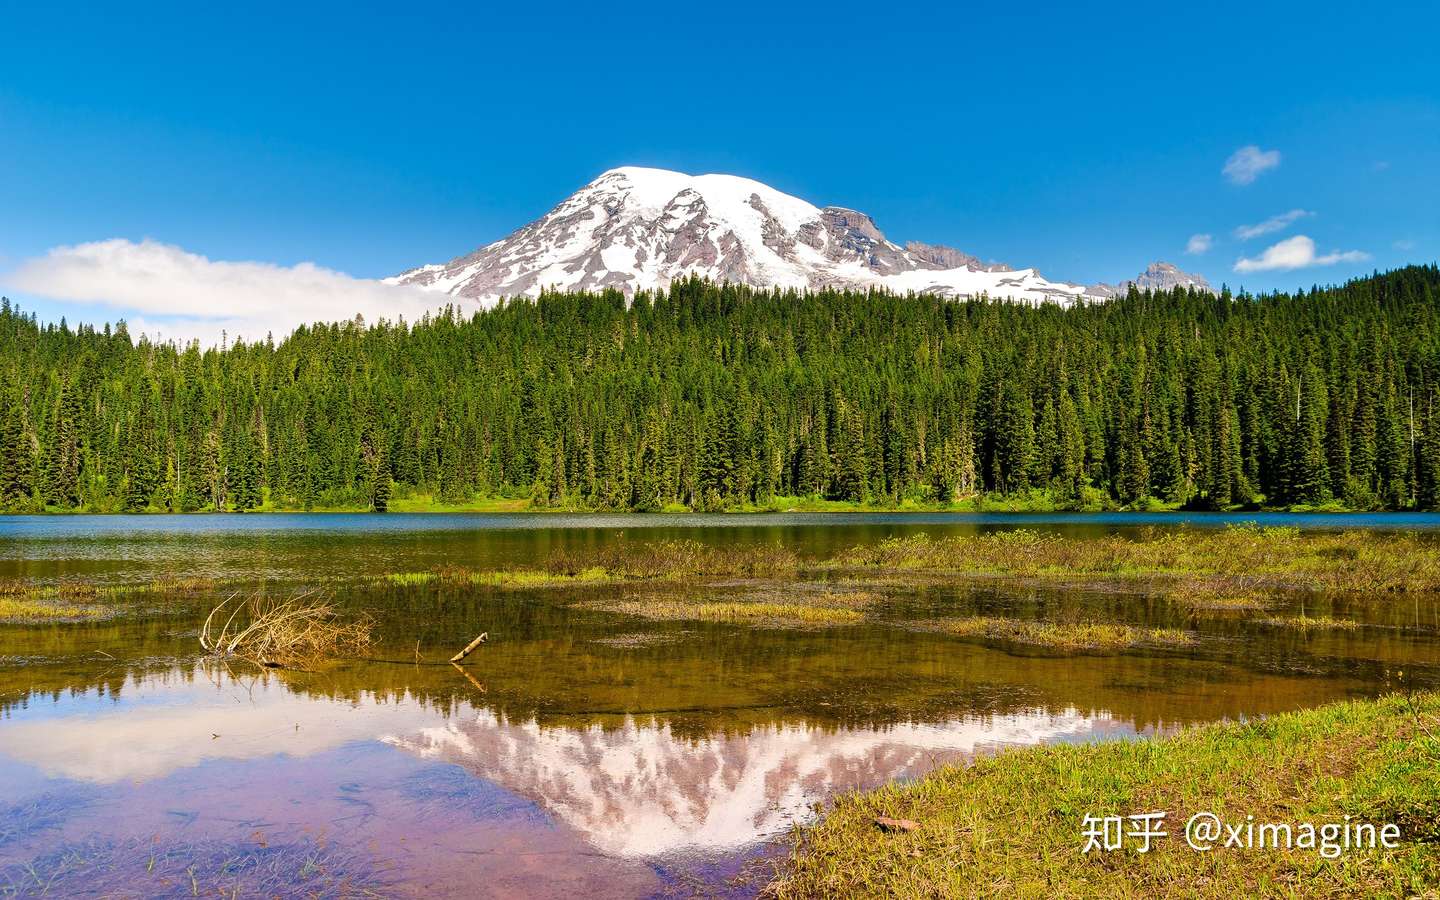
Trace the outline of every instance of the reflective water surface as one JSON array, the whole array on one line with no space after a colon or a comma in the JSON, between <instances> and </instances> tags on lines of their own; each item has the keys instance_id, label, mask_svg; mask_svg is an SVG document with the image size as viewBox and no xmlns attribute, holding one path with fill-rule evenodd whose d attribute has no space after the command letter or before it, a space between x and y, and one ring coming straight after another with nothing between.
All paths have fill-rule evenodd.
<instances>
[{"instance_id":1,"label":"reflective water surface","mask_svg":"<svg viewBox=\"0 0 1440 900\"><path fill-rule=\"evenodd\" d=\"M0 519L0 575L49 581L79 577L137 583L160 573L252 578L277 594L320 583L343 608L375 616L379 640L367 657L303 672L259 670L198 659L196 632L218 593L176 599L134 594L123 617L60 624L0 626L0 893L154 896L232 889L245 893L428 896L752 896L792 826L835 792L877 785L1009 745L1133 737L1196 722L1286 710L1393 688L1400 670L1408 684L1440 684L1440 607L1432 600L1303 598L1304 611L1363 623L1351 631L1275 631L1223 614L1194 614L1147 596L945 582L889 588L874 622L810 631L644 621L587 608L584 601L614 588L464 589L433 583L403 588L360 577L454 563L480 568L538 561L552 551L660 535L721 542L784 542L814 556L895 533L1013 527L1054 528L1081 535L1144 527L1156 517L1003 517L315 516ZM964 612L1059 615L1100 610L1108 619L1188 628L1198 636L1193 648L1081 656L986 645L911 628L915 620ZM1436 527L1435 516L1301 519L1305 527ZM482 629L491 639L459 669L445 660Z\"/></svg>"}]
</instances>

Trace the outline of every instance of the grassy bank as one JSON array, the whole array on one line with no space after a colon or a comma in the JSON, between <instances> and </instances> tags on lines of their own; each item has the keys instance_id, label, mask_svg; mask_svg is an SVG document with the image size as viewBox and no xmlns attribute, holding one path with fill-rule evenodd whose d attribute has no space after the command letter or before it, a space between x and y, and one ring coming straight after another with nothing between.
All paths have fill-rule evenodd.
<instances>
[{"instance_id":1,"label":"grassy bank","mask_svg":"<svg viewBox=\"0 0 1440 900\"><path fill-rule=\"evenodd\" d=\"M768 892L778 898L823 897L1112 896L1349 896L1434 897L1440 884L1440 694L1349 702L1237 724L1202 725L1169 738L1010 750L965 767L947 767L919 781L841 797L817 825L799 832L792 857ZM1398 849L1350 850L1331 860L1310 849L1189 849L1182 834L1186 820L1200 811L1213 812L1229 823L1325 823L1356 821L1400 826ZM1127 849L1084 854L1083 817L1166 811L1164 837L1146 854ZM876 824L879 817L909 821L885 831Z\"/></svg>"}]
</instances>

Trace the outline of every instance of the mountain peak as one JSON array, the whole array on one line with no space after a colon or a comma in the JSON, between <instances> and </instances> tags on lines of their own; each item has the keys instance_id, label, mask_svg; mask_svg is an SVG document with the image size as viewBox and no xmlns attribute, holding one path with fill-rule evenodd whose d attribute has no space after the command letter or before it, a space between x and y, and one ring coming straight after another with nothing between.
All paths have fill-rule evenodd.
<instances>
[{"instance_id":1,"label":"mountain peak","mask_svg":"<svg viewBox=\"0 0 1440 900\"><path fill-rule=\"evenodd\" d=\"M625 166L606 170L539 219L504 238L446 263L425 265L385 280L490 304L505 296L536 296L542 289L639 291L663 289L689 274L762 288L813 289L883 289L958 297L986 296L1033 303L1052 301L1068 304L1109 296L1081 285L1047 280L1034 270L987 263L954 248L914 242L901 246L887 239L869 214L838 205L820 207L749 178L723 174L694 175L657 168Z\"/></svg>"},{"instance_id":2,"label":"mountain peak","mask_svg":"<svg viewBox=\"0 0 1440 900\"><path fill-rule=\"evenodd\" d=\"M1154 261L1135 278L1122 281L1115 285L1099 284L1092 286L1091 290L1097 294L1107 297L1123 296L1128 293L1131 286L1141 291L1166 291L1178 288L1189 288L1208 293L1216 293L1206 279L1201 275L1185 272L1175 265L1164 261Z\"/></svg>"}]
</instances>

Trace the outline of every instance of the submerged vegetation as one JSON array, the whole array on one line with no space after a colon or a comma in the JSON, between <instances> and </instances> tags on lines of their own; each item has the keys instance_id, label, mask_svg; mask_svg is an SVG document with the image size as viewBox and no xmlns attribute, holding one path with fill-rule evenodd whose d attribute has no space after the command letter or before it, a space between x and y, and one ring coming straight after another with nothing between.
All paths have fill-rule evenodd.
<instances>
[{"instance_id":1,"label":"submerged vegetation","mask_svg":"<svg viewBox=\"0 0 1440 900\"><path fill-rule=\"evenodd\" d=\"M1194 727L1172 737L1009 750L966 766L944 768L919 781L841 797L818 824L799 833L792 858L767 893L776 898L829 897L950 897L984 895L1094 897L1133 896L1428 896L1440 882L1440 731L1440 695L1349 702L1249 721ZM1198 812L1212 812L1229 824L1281 823L1298 832L1300 825L1355 822L1399 827L1399 848L1320 853L1317 842L1307 849L1235 849L1191 850L1183 840L1184 823ZM1134 841L1120 850L1085 852L1084 816L1123 816L1164 811L1167 837L1157 838L1148 853L1136 853ZM876 820L904 824L883 831Z\"/></svg>"},{"instance_id":2,"label":"submerged vegetation","mask_svg":"<svg viewBox=\"0 0 1440 900\"><path fill-rule=\"evenodd\" d=\"M534 508L666 510L985 506L1088 509L1118 507L1436 509L1440 502L1440 268L1418 265L1324 289L1258 296L1171 291L1067 308L870 293L764 291L687 279L660 293L546 294L465 316L453 309L418 322L316 324L284 336L208 349L138 340L124 328L40 324L5 301L0 313L0 508L13 511Z\"/></svg>"},{"instance_id":3,"label":"submerged vegetation","mask_svg":"<svg viewBox=\"0 0 1440 900\"><path fill-rule=\"evenodd\" d=\"M393 867L364 852L321 839L265 840L258 831L250 841L197 840L179 841L150 837L62 844L20 864L0 865L0 897L80 896L170 898L218 897L376 897L387 896L393 888Z\"/></svg>"}]
</instances>

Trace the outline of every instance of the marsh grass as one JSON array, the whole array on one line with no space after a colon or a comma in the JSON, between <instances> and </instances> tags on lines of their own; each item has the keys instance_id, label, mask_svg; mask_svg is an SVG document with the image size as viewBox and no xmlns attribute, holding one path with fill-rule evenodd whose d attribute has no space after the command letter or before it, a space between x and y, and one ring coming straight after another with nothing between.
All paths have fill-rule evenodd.
<instances>
[{"instance_id":1,"label":"marsh grass","mask_svg":"<svg viewBox=\"0 0 1440 900\"><path fill-rule=\"evenodd\" d=\"M429 571L387 573L378 578L381 582L401 587L411 588L435 584L450 586L473 586L503 589L524 589L598 584L620 580L600 566L594 566L572 573L561 573L538 569L473 570L466 567L452 565Z\"/></svg>"},{"instance_id":2,"label":"marsh grass","mask_svg":"<svg viewBox=\"0 0 1440 900\"><path fill-rule=\"evenodd\" d=\"M102 584L69 580L56 583L38 583L21 579L0 580L0 622L36 623L104 618L117 614L120 610L113 602L145 594L154 594L169 598L188 596L214 588L218 583L210 578L168 576L144 582L128 584Z\"/></svg>"},{"instance_id":3,"label":"marsh grass","mask_svg":"<svg viewBox=\"0 0 1440 900\"><path fill-rule=\"evenodd\" d=\"M96 618L107 614L104 608L95 604L98 592L95 586L87 584L57 585L38 585L27 581L11 579L0 581L0 621L25 623Z\"/></svg>"},{"instance_id":4,"label":"marsh grass","mask_svg":"<svg viewBox=\"0 0 1440 900\"><path fill-rule=\"evenodd\" d=\"M1269 608L1277 602L1276 590L1271 588L1268 595L1263 587L1255 585L1246 579L1226 577L1216 577L1208 579L1183 578L1177 582L1162 586L1160 591L1168 601L1183 609L1195 612L1226 612L1255 613Z\"/></svg>"},{"instance_id":5,"label":"marsh grass","mask_svg":"<svg viewBox=\"0 0 1440 900\"><path fill-rule=\"evenodd\" d=\"M275 600L258 594L244 598L234 595L212 609L201 630L199 640L203 651L215 657L239 657L264 666L299 666L337 657L358 655L370 647L373 622L365 616L342 621L331 604L305 593L285 600Z\"/></svg>"},{"instance_id":6,"label":"marsh grass","mask_svg":"<svg viewBox=\"0 0 1440 900\"><path fill-rule=\"evenodd\" d=\"M828 590L812 585L787 588L761 587L716 593L631 596L615 600L590 601L587 606L605 611L659 621L706 621L792 628L809 628L854 624L866 620L865 609L879 599L879 595L867 592Z\"/></svg>"},{"instance_id":7,"label":"marsh grass","mask_svg":"<svg viewBox=\"0 0 1440 900\"><path fill-rule=\"evenodd\" d=\"M553 555L547 563L547 570L555 574L573 575L598 566L613 578L631 580L698 578L713 576L741 576L752 577L790 575L800 570L802 562L795 552L777 544L715 546L692 540L668 540L642 543L619 543L588 554L561 552Z\"/></svg>"},{"instance_id":8,"label":"marsh grass","mask_svg":"<svg viewBox=\"0 0 1440 900\"><path fill-rule=\"evenodd\" d=\"M75 604L60 600L20 598L0 596L0 622L32 623L100 618L109 615L110 611L100 606Z\"/></svg>"},{"instance_id":9,"label":"marsh grass","mask_svg":"<svg viewBox=\"0 0 1440 900\"><path fill-rule=\"evenodd\" d=\"M1437 775L1437 739L1420 725L1440 712L1440 694L1342 703L1249 721L1193 727L1168 738L1012 749L965 766L949 766L917 781L841 797L818 824L797 832L792 857L766 892L773 897L958 897L977 896L1062 897L1433 896L1440 879L1440 779ZM1312 850L1190 850L1181 833L1188 817L1209 810L1232 822L1323 823L1354 819L1401 826L1400 849L1349 852L1337 860L1325 860ZM1168 836L1143 855L1131 850L1083 855L1082 817L1130 814L1165 810ZM904 834L883 834L873 823L879 817L914 820L920 828Z\"/></svg>"},{"instance_id":10,"label":"marsh grass","mask_svg":"<svg viewBox=\"0 0 1440 900\"><path fill-rule=\"evenodd\" d=\"M725 601L647 601L620 601L604 606L609 611L657 620L707 621L788 626L812 626L850 624L862 621L864 617L861 612L852 609L821 607L796 603Z\"/></svg>"},{"instance_id":11,"label":"marsh grass","mask_svg":"<svg viewBox=\"0 0 1440 900\"><path fill-rule=\"evenodd\" d=\"M1263 591L1294 590L1358 593L1420 593L1440 591L1440 547L1416 534L1361 531L1300 533L1299 529L1233 526L1212 531L1192 529L1147 529L1137 540L1121 536L1073 538L1021 529L973 536L934 538L924 535L894 538L847 551L824 563L827 568L890 571L943 571L962 574L1036 578L1088 575L1107 581L1154 579L1159 587L1167 584L1193 603L1203 594L1222 595L1234 606Z\"/></svg>"},{"instance_id":12,"label":"marsh grass","mask_svg":"<svg viewBox=\"0 0 1440 900\"><path fill-rule=\"evenodd\" d=\"M1299 614L1300 615L1269 617L1257 620L1257 623L1266 627L1307 631L1355 631L1360 629L1360 623L1354 621L1321 616L1315 617Z\"/></svg>"},{"instance_id":13,"label":"marsh grass","mask_svg":"<svg viewBox=\"0 0 1440 900\"><path fill-rule=\"evenodd\" d=\"M571 572L558 572L527 569L484 571L471 571L460 569L443 570L439 577L446 582L483 586L518 589L575 585L600 584L618 579L602 566L592 566L582 570Z\"/></svg>"},{"instance_id":14,"label":"marsh grass","mask_svg":"<svg viewBox=\"0 0 1440 900\"><path fill-rule=\"evenodd\" d=\"M1194 635L1184 630L1169 628L1142 627L1125 624L1088 621L1062 622L1025 620L1001 617L975 616L935 620L918 623L917 627L959 636L1040 646L1070 651L1117 650L1143 646L1188 647L1197 643Z\"/></svg>"},{"instance_id":15,"label":"marsh grass","mask_svg":"<svg viewBox=\"0 0 1440 900\"><path fill-rule=\"evenodd\" d=\"M436 580L437 576L435 572L399 572L395 573L388 573L380 577L384 581L401 587L412 587L427 584Z\"/></svg>"},{"instance_id":16,"label":"marsh grass","mask_svg":"<svg viewBox=\"0 0 1440 900\"><path fill-rule=\"evenodd\" d=\"M1023 529L939 538L921 534L856 547L825 559L803 559L794 551L776 544L714 546L691 540L619 543L593 551L556 551L541 567L506 570L473 570L455 565L430 572L398 572L383 577L395 585L416 586L435 581L518 588L644 581L678 581L728 577L775 578L824 573L844 581L896 585L964 576L1010 580L1027 579L1067 583L1079 589L1104 590L1132 587L1163 595L1185 609L1222 611L1259 611L1289 592L1389 594L1440 592L1440 545L1416 535L1364 531L1303 533L1295 528L1232 526L1218 530L1148 528L1136 538L1115 535L1075 538Z\"/></svg>"},{"instance_id":17,"label":"marsh grass","mask_svg":"<svg viewBox=\"0 0 1440 900\"><path fill-rule=\"evenodd\" d=\"M395 572L380 576L381 580L402 587L414 587L434 583L491 587L501 589L523 589L643 581L670 581L716 577L753 577L795 574L802 566L796 553L777 545L741 546L713 546L690 540L664 541L621 544L588 552L556 551L541 567L487 570L477 570L458 565L444 566L428 572Z\"/></svg>"}]
</instances>

